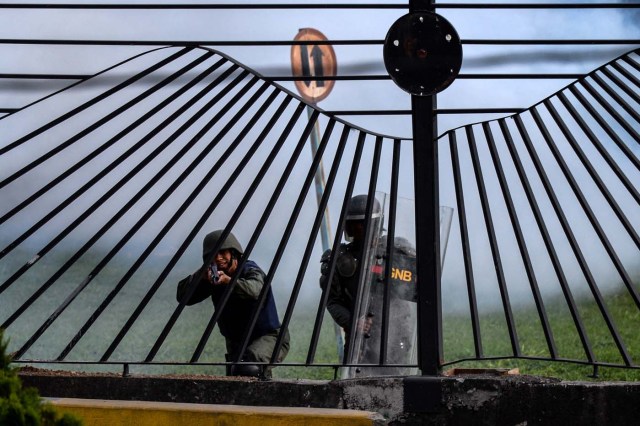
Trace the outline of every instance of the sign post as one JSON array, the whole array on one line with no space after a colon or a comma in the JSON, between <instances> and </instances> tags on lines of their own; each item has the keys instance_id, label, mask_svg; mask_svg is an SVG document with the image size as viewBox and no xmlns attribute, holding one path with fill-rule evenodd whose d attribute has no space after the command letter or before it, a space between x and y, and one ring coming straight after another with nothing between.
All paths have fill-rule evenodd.
<instances>
[{"instance_id":1,"label":"sign post","mask_svg":"<svg viewBox=\"0 0 640 426\"><path fill-rule=\"evenodd\" d=\"M314 106L329 95L335 83L335 80L325 80L321 78L336 76L337 72L337 65L335 53L332 46L328 44L296 44L291 47L291 63L293 77L313 77L321 79L308 79L295 81L295 85L302 98ZM294 41L327 41L326 37L318 30L310 28L299 29L299 33L295 36ZM320 231L323 252L331 247L329 211L326 207ZM317 202L320 206L325 186L325 178L323 164L321 159L314 178ZM316 155L320 137L319 124L316 120L314 128L310 135L310 145L313 158ZM344 351L344 344L340 327L334 322L338 355L342 359ZM310 118L314 109L309 105L306 111Z\"/></svg>"}]
</instances>

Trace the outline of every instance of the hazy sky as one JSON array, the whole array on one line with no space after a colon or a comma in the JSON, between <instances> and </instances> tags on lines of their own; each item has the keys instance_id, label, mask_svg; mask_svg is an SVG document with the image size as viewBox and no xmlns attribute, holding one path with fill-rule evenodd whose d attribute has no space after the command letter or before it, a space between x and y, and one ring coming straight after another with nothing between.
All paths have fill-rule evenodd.
<instances>
[{"instance_id":1,"label":"hazy sky","mask_svg":"<svg viewBox=\"0 0 640 426\"><path fill-rule=\"evenodd\" d=\"M0 38L7 39L204 40L292 40L299 28L310 27L320 30L330 39L383 40L391 24L406 12L401 9L379 10L168 10L4 10L0 14ZM640 37L637 12L622 9L550 10L469 10L443 9L438 12L452 23L462 40L471 39L611 39ZM585 73L628 50L633 46L490 46L464 45L462 73L500 72ZM150 47L0 45L0 70L4 73L93 73ZM527 107L568 84L572 80L537 80L533 83L520 80L459 80L439 96L439 108L508 107ZM338 81L330 97L319 105L326 110L358 109L409 109L409 96L390 81ZM221 46L216 48L266 75L286 75L290 74L289 47L237 47ZM363 74L385 74L382 58L382 45L367 46L335 46L339 73L344 75ZM17 81L0 81L0 107L19 107L49 91L51 86L40 81ZM370 130L395 136L410 137L410 119L406 117L358 117L346 118ZM447 116L440 116L440 131L497 116ZM283 82L283 86L293 89L293 83ZM61 87L68 83L58 81L55 86Z\"/></svg>"}]
</instances>

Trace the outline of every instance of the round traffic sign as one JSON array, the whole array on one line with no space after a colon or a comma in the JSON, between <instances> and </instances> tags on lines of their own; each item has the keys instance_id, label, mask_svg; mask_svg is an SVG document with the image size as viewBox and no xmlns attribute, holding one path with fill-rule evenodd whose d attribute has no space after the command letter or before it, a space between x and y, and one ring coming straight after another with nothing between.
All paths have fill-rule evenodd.
<instances>
[{"instance_id":1,"label":"round traffic sign","mask_svg":"<svg viewBox=\"0 0 640 426\"><path fill-rule=\"evenodd\" d=\"M292 74L296 77L330 77L337 75L337 63L335 53L332 46L328 44L296 44L291 46L291 56ZM311 79L305 80L295 81L295 85L298 91L304 99L312 103L316 103L326 98L332 90L335 80ZM320 31L310 28L300 29L298 34L295 36L294 41L327 41L327 39Z\"/></svg>"}]
</instances>

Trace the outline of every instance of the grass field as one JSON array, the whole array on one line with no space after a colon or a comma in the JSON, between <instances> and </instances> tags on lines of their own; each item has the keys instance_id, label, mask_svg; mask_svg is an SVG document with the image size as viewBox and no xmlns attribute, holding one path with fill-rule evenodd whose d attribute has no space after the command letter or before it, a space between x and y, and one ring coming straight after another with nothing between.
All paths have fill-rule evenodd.
<instances>
[{"instance_id":1,"label":"grass field","mask_svg":"<svg viewBox=\"0 0 640 426\"><path fill-rule=\"evenodd\" d=\"M567 380L616 380L635 381L640 380L640 370L611 367L599 367L599 377L593 378L594 367L566 362L537 361L518 359L506 359L502 360L462 362L445 368L462 367L491 368L519 368L521 374L536 375L559 378ZM582 318L596 361L621 364L622 360L620 353L602 317L601 312L595 302L587 299L578 301L578 310ZM637 331L640 324L640 312L627 293L622 292L606 295L605 302L628 352L636 363L640 353L640 335ZM563 303L559 302L547 306L551 326L556 345L558 358L581 360L587 359L575 326ZM536 310L531 308L514 313L522 356L549 358L549 350L540 325L540 321ZM444 344L446 361L473 357L474 352L472 331L467 317L444 317ZM480 318L483 349L486 357L497 357L512 353L510 342L508 338L503 314L494 313Z\"/></svg>"},{"instance_id":2,"label":"grass field","mask_svg":"<svg viewBox=\"0 0 640 426\"><path fill-rule=\"evenodd\" d=\"M144 295L157 271L141 270L83 337L66 359L70 361L97 361ZM52 325L25 355L26 359L54 359L108 293L122 271L105 270ZM115 362L142 361L176 306L174 282L181 278L170 276L152 299L110 359ZM593 367L564 362L532 361L516 359L454 363L445 367L519 367L521 374L541 375L569 380L640 380L640 370L605 367L600 367L598 379L591 378ZM9 350L14 352L26 341L90 270L79 265L73 268L53 287L8 328L6 335L11 338ZM201 336L212 311L209 301L185 308L154 360L162 362L188 362ZM634 362L640 359L640 311L624 290L605 295L606 307L615 323L617 332ZM586 297L576 301L596 361L620 364L622 359L601 312L593 300ZM558 359L586 360L585 351L563 299L547 304L548 318L556 345ZM446 363L474 357L473 335L468 315L449 315L445 312L443 325L444 357ZM523 356L549 358L549 352L536 310L531 307L513 307L514 317L520 349ZM307 303L297 306L290 325L291 347L286 363L306 363L317 307ZM513 355L503 313L493 311L480 313L483 356L488 357L507 357ZM28 298L42 281L27 276L1 295L0 302L0 320L4 321L16 306ZM333 323L327 312L313 362L334 364L338 363ZM327 367L281 366L274 370L274 378L333 379L335 370ZM132 373L223 374L223 367L201 366L132 366ZM215 329L201 357L200 362L224 362L224 342ZM121 371L122 365L91 366L74 364L54 367L80 370ZM55 259L41 261L41 276L50 276L55 269ZM281 303L289 298L279 295Z\"/></svg>"}]
</instances>

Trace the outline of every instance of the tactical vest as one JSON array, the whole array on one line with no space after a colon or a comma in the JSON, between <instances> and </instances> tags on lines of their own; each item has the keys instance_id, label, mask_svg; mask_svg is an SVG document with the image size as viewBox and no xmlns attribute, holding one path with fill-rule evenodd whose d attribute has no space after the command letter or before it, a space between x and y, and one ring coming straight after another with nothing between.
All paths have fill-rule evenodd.
<instances>
[{"instance_id":1,"label":"tactical vest","mask_svg":"<svg viewBox=\"0 0 640 426\"><path fill-rule=\"evenodd\" d=\"M232 340L237 340L241 339L248 323L258 302L257 300L242 298L232 292L226 305L220 316L218 323L222 335ZM279 328L280 324L274 298L272 292L271 288L269 288L265 303L258 316L257 321L250 339L253 340ZM220 300L225 289L225 286L215 286L212 292L212 298L215 309L217 310L219 305ZM262 271L256 263L252 261L247 261L242 269L239 273L239 278L242 278L243 274L251 270L257 269L264 275Z\"/></svg>"}]
</instances>

